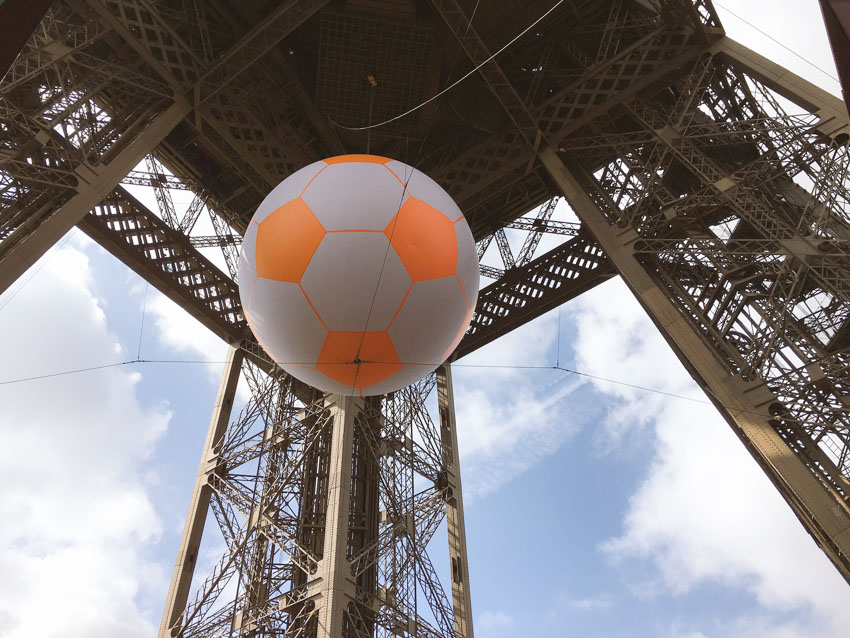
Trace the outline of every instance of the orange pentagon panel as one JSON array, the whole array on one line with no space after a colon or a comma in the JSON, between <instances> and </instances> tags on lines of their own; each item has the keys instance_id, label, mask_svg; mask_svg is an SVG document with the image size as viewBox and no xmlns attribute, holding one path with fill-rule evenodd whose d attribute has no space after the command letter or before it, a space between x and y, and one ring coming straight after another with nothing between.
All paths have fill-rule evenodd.
<instances>
[{"instance_id":1,"label":"orange pentagon panel","mask_svg":"<svg viewBox=\"0 0 850 638\"><path fill-rule=\"evenodd\" d=\"M424 281L454 275L457 267L457 241L454 224L443 214L429 204L410 196L384 231L413 281Z\"/></svg>"},{"instance_id":2,"label":"orange pentagon panel","mask_svg":"<svg viewBox=\"0 0 850 638\"><path fill-rule=\"evenodd\" d=\"M349 154L327 158L323 160L326 164L331 165L340 163L359 162L373 163L385 165L391 159L385 157L366 154Z\"/></svg>"},{"instance_id":3,"label":"orange pentagon panel","mask_svg":"<svg viewBox=\"0 0 850 638\"><path fill-rule=\"evenodd\" d=\"M325 234L324 228L303 200L298 198L280 207L259 223L256 244L256 258L257 276L273 280L298 283Z\"/></svg>"},{"instance_id":4,"label":"orange pentagon panel","mask_svg":"<svg viewBox=\"0 0 850 638\"><path fill-rule=\"evenodd\" d=\"M317 369L328 377L353 389L361 389L375 384L398 372L402 367L397 353L386 331L354 332L337 332L331 331L326 338L318 358Z\"/></svg>"}]
</instances>

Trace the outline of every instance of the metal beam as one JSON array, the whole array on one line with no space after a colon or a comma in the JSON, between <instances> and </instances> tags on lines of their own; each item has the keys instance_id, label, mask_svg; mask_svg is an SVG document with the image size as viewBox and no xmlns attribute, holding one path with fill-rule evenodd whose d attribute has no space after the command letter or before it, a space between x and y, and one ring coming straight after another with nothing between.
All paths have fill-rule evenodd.
<instances>
[{"instance_id":1,"label":"metal beam","mask_svg":"<svg viewBox=\"0 0 850 638\"><path fill-rule=\"evenodd\" d=\"M850 132L847 108L843 101L800 76L794 74L775 62L761 55L728 37L723 37L712 48L722 56L734 63L736 67L745 71L761 81L784 97L818 115L820 119L820 130L830 136Z\"/></svg>"},{"instance_id":2,"label":"metal beam","mask_svg":"<svg viewBox=\"0 0 850 638\"><path fill-rule=\"evenodd\" d=\"M179 98L156 117L110 161L103 164L79 165L75 171L78 177L78 184L75 195L52 210L42 214L42 221L33 229L16 228L0 245L0 249L4 249L0 255L0 294L4 291L53 245L114 189L124 176L150 152L191 110L191 104L184 98Z\"/></svg>"},{"instance_id":3,"label":"metal beam","mask_svg":"<svg viewBox=\"0 0 850 638\"><path fill-rule=\"evenodd\" d=\"M566 166L554 148L547 147L541 150L540 158L573 209L608 256L624 280L679 358L746 446L815 539L846 579L850 580L850 508L845 500L837 496L789 446L772 425L774 417L768 412L774 404L781 404L766 384L758 380L748 381L727 371L703 340L637 258L632 245L636 235L611 225L603 212L587 193L588 178L579 179L580 169Z\"/></svg>"},{"instance_id":4,"label":"metal beam","mask_svg":"<svg viewBox=\"0 0 850 638\"><path fill-rule=\"evenodd\" d=\"M197 560L212 492L209 482L209 475L218 470L220 446L229 421L241 370L243 355L238 345L232 345L227 354L206 440L204 444L199 467L181 540L157 638L175 638L179 633L180 619L184 613Z\"/></svg>"},{"instance_id":5,"label":"metal beam","mask_svg":"<svg viewBox=\"0 0 850 638\"><path fill-rule=\"evenodd\" d=\"M239 97L232 82L259 60L284 38L325 5L328 0L291 0L280 5L213 61L205 64L187 44L175 35L167 23L163 23L144 0L115 0L106 5L99 2L90 3L90 7L171 86L191 92L195 117L189 122L211 147L218 149L225 157L236 154L248 168L248 177L261 192L277 184L283 176L304 165L308 161L293 143L294 130L285 135L287 127L278 122L273 127L265 124L261 110ZM75 0L79 11L85 13L86 5ZM190 25L192 31L202 29L205 25ZM229 87L225 94L220 91L225 86Z\"/></svg>"},{"instance_id":6,"label":"metal beam","mask_svg":"<svg viewBox=\"0 0 850 638\"><path fill-rule=\"evenodd\" d=\"M446 511L454 621L454 628L457 638L474 638L466 535L462 487L457 435L457 429L451 367L448 362L437 368L436 376L443 462L445 466L447 488Z\"/></svg>"},{"instance_id":7,"label":"metal beam","mask_svg":"<svg viewBox=\"0 0 850 638\"><path fill-rule=\"evenodd\" d=\"M265 16L235 44L218 58L213 66L202 75L198 92L199 102L205 102L224 88L237 76L260 59L282 40L324 6L328 4L328 0L291 0L282 3L269 14Z\"/></svg>"},{"instance_id":8,"label":"metal beam","mask_svg":"<svg viewBox=\"0 0 850 638\"><path fill-rule=\"evenodd\" d=\"M838 74L845 102L850 101L850 5L844 0L820 0L820 5Z\"/></svg>"},{"instance_id":9,"label":"metal beam","mask_svg":"<svg viewBox=\"0 0 850 638\"><path fill-rule=\"evenodd\" d=\"M605 281L614 275L613 267L597 244L586 235L581 234L522 267L507 271L503 277L480 291L475 315L467 333L461 341L451 359L455 360L466 355L535 318Z\"/></svg>"},{"instance_id":10,"label":"metal beam","mask_svg":"<svg viewBox=\"0 0 850 638\"><path fill-rule=\"evenodd\" d=\"M538 119L542 133L556 147L569 135L668 75L679 71L683 65L707 50L709 44L691 41L692 29L662 23L635 41L621 47L613 47L611 56L596 63L579 77L531 108L532 115ZM532 169L535 158L533 150L518 133L510 132L482 142L453 157L434 169L432 176L466 209L493 184L512 172Z\"/></svg>"},{"instance_id":11,"label":"metal beam","mask_svg":"<svg viewBox=\"0 0 850 638\"><path fill-rule=\"evenodd\" d=\"M496 60L492 60L477 71L504 109L506 113L526 142L534 151L541 142L542 135L537 121L518 94ZM466 15L456 0L430 0L433 5L443 19L448 28L474 66L480 65L492 57L490 52L472 25L472 21Z\"/></svg>"},{"instance_id":12,"label":"metal beam","mask_svg":"<svg viewBox=\"0 0 850 638\"><path fill-rule=\"evenodd\" d=\"M348 554L352 472L352 454L356 416L362 412L364 404L361 398L331 394L326 400L332 419L332 431L328 465L326 506L323 553L314 579L310 581L309 590L316 603L318 626L317 638L342 638L344 616L350 603L356 599L356 584L352 577Z\"/></svg>"},{"instance_id":13,"label":"metal beam","mask_svg":"<svg viewBox=\"0 0 850 638\"><path fill-rule=\"evenodd\" d=\"M80 222L79 227L83 231L221 338L229 343L237 342L251 335L242 311L237 285L231 278L223 273L194 248L187 237L158 218L120 186Z\"/></svg>"}]
</instances>

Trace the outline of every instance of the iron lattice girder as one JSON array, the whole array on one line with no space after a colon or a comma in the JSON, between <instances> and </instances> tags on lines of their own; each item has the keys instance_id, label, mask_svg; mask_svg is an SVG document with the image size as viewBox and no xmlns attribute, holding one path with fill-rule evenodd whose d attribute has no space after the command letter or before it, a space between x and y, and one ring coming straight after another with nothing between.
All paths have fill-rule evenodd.
<instances>
[{"instance_id":1,"label":"iron lattice girder","mask_svg":"<svg viewBox=\"0 0 850 638\"><path fill-rule=\"evenodd\" d=\"M199 101L204 102L222 90L235 78L265 55L284 38L328 3L328 0L309 0L302 2L288 2L282 4L270 14L265 16L246 34L241 38L238 44L230 49L223 57L218 59L213 69L203 74L198 89Z\"/></svg>"},{"instance_id":2,"label":"iron lattice girder","mask_svg":"<svg viewBox=\"0 0 850 638\"><path fill-rule=\"evenodd\" d=\"M141 0L112 0L104 5L96 3L90 7L75 4L84 15L94 12L117 32L154 70L161 79L182 92L188 91L194 105L194 117L186 120L201 136L201 142L255 188L257 193L264 193L284 176L306 163L312 151L305 154L302 143L307 131L299 116L294 124L279 118L281 101L270 103L268 97L253 84L239 77L249 66L257 73L256 61L324 5L327 0L303 0L283 4L235 42L230 38L220 43L222 54L214 60L207 60L192 42L201 39L208 26L200 16L173 14L165 20ZM264 78L267 85L274 78ZM219 91L226 84L227 92Z\"/></svg>"},{"instance_id":3,"label":"iron lattice girder","mask_svg":"<svg viewBox=\"0 0 850 638\"><path fill-rule=\"evenodd\" d=\"M509 64L483 69L516 129L487 137L472 135L427 157L422 165L461 201L478 240L499 230L562 187L570 191L588 227L575 238L481 291L474 327L460 347L473 349L612 275L613 266L587 232L599 239L657 324L785 498L847 578L848 418L848 316L845 221L833 212L846 212L847 149L825 141L848 129L844 109L805 82L721 37L710 2L694 2L612 2L606 23L579 26L573 39L564 20L517 49L545 61L519 92L509 81L525 77ZM17 250L38 225L40 247L48 246L95 195L106 196L134 157L140 158L171 128L172 133L156 152L186 183L208 184L216 173L196 171L205 154L240 185L209 200L239 232L246 222L226 209L251 209L268 187L321 149L298 101L284 99L276 110L251 85L269 74L259 65L204 101L201 78L215 65L212 54L238 45L238 29L218 32L193 13L137 0L91 4L70 0L82 16L94 10L100 18L79 22L58 2L3 87L0 105L11 141L0 156L3 169L0 255L17 252L23 264L40 249ZM307 454L298 485L304 510L274 510L275 523L258 530L264 518L247 507L250 474L229 471L227 479L215 478L211 505L232 555L204 586L216 591L227 574L242 574L250 584L239 598L241 627L251 631L279 621L301 629L311 623L301 569L278 570L275 546L306 557L319 555L324 446L321 436ZM233 282L202 259L186 237L116 191L84 223L106 246L229 341L245 335ZM440 629L432 627L408 603L416 596L416 576L370 557L367 568L393 581L398 591L366 592L359 601L382 600L374 618L362 604L345 612L354 634L374 622L392 632L417 626L421 636L446 633L445 596L429 595ZM440 481L439 452L393 431L386 449L365 435L357 441L393 475L381 488L412 496L413 474ZM275 478L287 475L284 442L232 441L232 464L259 463L272 470L267 495L281 495ZM455 6L447 23L473 61L489 56L474 31L467 34ZM413 560L431 519L383 547ZM235 624L226 611L212 612L207 598L195 605L200 617L192 632ZM810 133L786 116L774 92L796 103L819 119ZM565 173L552 148L574 149L583 166ZM225 63L256 59L256 31L248 31L244 55L237 50ZM278 395L255 384L265 415L276 415ZM255 342L242 341L252 360L273 371ZM814 192L804 193L789 178L808 171ZM286 612L271 592L290 582ZM716 224L739 222L729 238L717 234ZM361 515L351 529L378 537ZM551 178L542 174L536 149L546 141L544 159ZM39 225L64 203L61 223ZM276 579L262 581L262 565L275 569ZM238 532L244 518L256 524L251 534ZM428 587L429 566L422 563L420 587ZM96 47L106 47L116 55L113 64ZM410 513L399 509L386 520L400 520ZM410 412L422 406L409 394Z\"/></svg>"},{"instance_id":4,"label":"iron lattice girder","mask_svg":"<svg viewBox=\"0 0 850 638\"><path fill-rule=\"evenodd\" d=\"M443 475L459 475L450 450L454 421L442 421L439 430L432 422L425 404L435 385L433 376L382 401L368 400L348 416L348 446L340 445L339 411L327 400L304 404L298 400L288 380L262 379L253 365L242 366L252 391L252 398L222 433L220 411L214 413L215 436L212 427L199 473L198 489L206 492L227 548L186 607L172 606L163 619L160 636L207 636L232 628L284 636L314 635L340 621L346 629L332 634L350 636L393 635L402 629L416 635L445 638L473 635L457 631L452 607L428 556L429 543L445 514L447 488L419 475L415 482L420 488L424 479L430 486L416 493L411 467L396 462L398 450L413 438L438 451ZM437 628L417 612L416 592L424 593ZM227 405L232 399L238 374L232 370L224 377L230 393L220 398ZM240 582L234 593L222 604L228 585L236 577ZM294 552L301 558L306 572L285 559ZM342 524L348 533L332 534L329 530ZM335 606L330 599L340 596L349 602ZM193 521L201 520L205 512L195 508ZM328 560L343 564L328 572ZM340 452L346 450L349 459L340 461ZM335 578L344 579L334 586L329 582ZM334 495L343 489L349 496Z\"/></svg>"},{"instance_id":5,"label":"iron lattice girder","mask_svg":"<svg viewBox=\"0 0 850 638\"><path fill-rule=\"evenodd\" d=\"M493 92L526 143L533 148L540 142L540 133L536 119L529 111L526 105L516 92L504 72L496 61L492 61L479 69L481 77ZM470 18L466 16L456 0L432 0L433 5L457 40L467 56L476 67L481 65L492 56L472 25Z\"/></svg>"},{"instance_id":6,"label":"iron lattice girder","mask_svg":"<svg viewBox=\"0 0 850 638\"><path fill-rule=\"evenodd\" d=\"M706 50L708 45L702 41L691 41L692 29L675 25L661 24L644 36L619 50L615 49L616 54L599 62L580 77L529 110L540 124L540 130L550 143L557 145L569 135L616 105L621 103ZM460 155L434 167L431 175L465 207L475 203L475 199L496 181L534 161L533 148L528 146L520 134L512 131L474 146Z\"/></svg>"},{"instance_id":7,"label":"iron lattice girder","mask_svg":"<svg viewBox=\"0 0 850 638\"><path fill-rule=\"evenodd\" d=\"M766 106L752 96L729 97L718 86L729 86L730 69L706 74L696 66L690 78L699 80L680 94L698 97L663 110L637 103L629 113L652 135L643 134L637 144L618 141L617 160L592 175L574 164L565 171L550 149L547 162L568 193L575 209L609 254L696 379L701 382L791 506L845 576L849 577L847 528L850 523L846 388L848 365L845 351L830 349L825 341L846 322L848 301L843 272L849 259L846 244L847 210L811 203L816 194L821 202L846 201L847 163L832 161L838 172L820 171L812 194L803 204L781 199L796 190L788 178L820 160L824 153L845 155L849 152L818 130L822 122L789 125L785 130L763 123L752 127L749 139L707 147L696 142L706 135L705 114L695 109L702 103L714 104L713 117L736 117L728 102L751 108L751 122L764 119L762 108L779 109L769 120L785 118L776 101L751 78L732 78L734 84L759 92ZM717 235L708 225L731 218L741 221L728 239ZM823 251L806 250L808 235L826 247ZM738 152L747 147L762 149L755 154ZM670 328L686 321L688 329ZM826 120L832 132L842 130ZM612 233L607 224L622 227Z\"/></svg>"},{"instance_id":8,"label":"iron lattice girder","mask_svg":"<svg viewBox=\"0 0 850 638\"><path fill-rule=\"evenodd\" d=\"M494 234L487 237L477 243L477 250L479 261L485 254L493 239L497 240L500 254L504 265L503 270L480 263L479 267L482 275L494 279L501 279L507 270L526 265L531 261L544 233L559 235L576 236L580 230L580 224L575 222L552 221L551 219L560 198L553 198L538 209L534 219L526 218L520 218L506 224ZM504 229L523 230L527 232L518 256L514 258Z\"/></svg>"},{"instance_id":9,"label":"iron lattice girder","mask_svg":"<svg viewBox=\"0 0 850 638\"><path fill-rule=\"evenodd\" d=\"M691 293L680 284L673 284L678 278L660 263L643 256L639 263L629 250L615 247L615 234L603 229L612 222L604 219L593 222L594 235L608 239L601 244L612 253L622 255L617 269L632 286L641 286L635 290L643 304L694 377L706 391L799 517L846 578L850 577L845 550L849 542L850 516L846 499L846 479L822 450L812 448L798 416L783 403L782 396L771 391L770 382L754 377L742 377L739 370L721 367L715 351L719 342L704 336L705 326L712 324L691 301ZM581 206L583 220L590 223L596 202L604 202L609 209L604 214L610 216L616 206L611 199L586 197L584 189L591 188L602 195L606 192L604 186L574 167L571 171L564 170L566 191L573 206ZM795 387L799 389L808 387L809 381L800 379ZM557 167L560 161L552 151L552 166ZM581 186L572 175L583 175Z\"/></svg>"},{"instance_id":10,"label":"iron lattice girder","mask_svg":"<svg viewBox=\"0 0 850 638\"><path fill-rule=\"evenodd\" d=\"M801 232L802 220L784 221L776 206L767 204L773 199L758 189L775 178L761 178L760 184L733 178L736 169L722 169L706 152L705 142L691 143L681 128L687 119L701 119L696 110L716 73L709 58L703 56L679 88L679 99L668 112L660 113L656 106L636 101L636 107L626 110L652 134L642 153L620 145L618 151L628 183L614 176L608 181L604 170L596 181L582 168L583 182L579 182L560 163L549 145L544 164L562 189L570 195L574 207L608 251L621 250L623 236L612 235L593 215L607 213L609 223L616 223L640 236L651 237L653 232L669 232L667 222L685 214L684 229L688 229L688 203L682 204L660 179L675 158L698 184L711 185L721 197L720 207L727 206L753 227L762 238L776 240L789 258L798 260L799 264L782 265L773 277L763 270L756 281L768 280L748 302L752 307L751 324L774 314L773 330L781 329L776 320L790 313L802 292L811 293L811 286L799 286L800 278L812 277L829 296L847 299L848 255L832 241L827 245L838 253L833 257L818 253L801 235L815 228L811 225ZM804 360L796 369L799 385L791 390L808 387L806 377L817 378L818 393L807 392L805 398L762 392L761 409L769 403L774 417L767 422L794 452L800 462L826 489L822 495L797 467L775 467L775 441L768 443L752 439L746 423L765 418L753 412L744 416L730 409L709 364L700 360L696 345L671 333L660 323L663 332L698 380L709 374L708 388L731 425L741 427L749 447L803 521L808 525L807 506L815 507L816 522L809 527L845 577L850 579L850 539L846 538L850 520L847 488L850 482L835 462L835 444L838 439L838 462L846 463L848 442L841 439L848 429L845 423L832 431L831 446L822 447L807 437L804 418L812 413L799 409L813 401L820 401L825 409L816 411L817 417L832 423L843 420L847 407L841 399L848 395L840 379L847 375L847 361L831 361L836 377L824 370L823 362L830 359L823 347L803 330L798 330L796 344L785 338L777 348L777 334L771 337L779 372L753 366L743 368L745 376L760 378L771 388L770 376L783 377L791 372L786 347ZM614 259L618 267L656 321L664 310L662 300L651 303L642 298L648 294L632 256L625 254ZM683 259L690 244L681 241L675 249L677 277L685 276L690 289L668 288L672 299L694 293L693 277L687 274L690 265L711 263L704 254L692 257L691 264ZM444 16L460 42L473 41L477 47L464 46L474 63L489 53L473 33L461 32L462 20L452 20L454 9ZM783 165L775 144L764 136L770 161L760 169L769 171L780 165L787 180L788 164ZM706 319L699 316L699 307L689 302L682 310L699 335ZM515 263L502 230L494 235L507 270ZM735 98L751 102L752 116L764 115L742 80L735 77L741 92ZM828 234L838 228L845 232L838 237L845 238L847 218L818 224ZM638 243L645 252L641 263L648 269L659 268L661 278L665 270L647 254L645 243ZM510 92L507 103L499 84L490 87L511 114ZM806 158L798 152L792 154L797 162L807 164L818 158L817 151ZM825 508L824 496L834 498L843 506L840 510ZM659 206L665 217L646 223L645 214L657 214ZM763 298L777 300L783 307L769 310ZM782 113L779 103L764 94L773 109ZM789 277L780 293L777 289L781 276ZM805 491L810 504L799 501L799 491ZM746 298L734 308L739 314L747 303ZM847 180L846 166L842 163L837 169ZM785 320L786 327L799 324L793 318ZM763 365L767 353L760 353L759 365ZM833 187L845 188L841 178ZM732 366L732 375L743 369ZM727 103L727 115L735 105ZM826 208L821 217L832 214ZM706 210L704 201L697 211ZM827 520L830 512L837 520ZM589 199L581 190L591 192ZM538 135L532 146L541 141Z\"/></svg>"},{"instance_id":11,"label":"iron lattice girder","mask_svg":"<svg viewBox=\"0 0 850 638\"><path fill-rule=\"evenodd\" d=\"M684 133L668 126L668 132L674 137L662 136L662 142L670 147L681 162L705 184L712 185L717 192L712 194L716 202L730 207L744 221L750 224L761 237L771 239L787 246L793 252L792 246L798 246L801 263L807 266L809 272L828 293L846 298L850 292L850 266L847 262L847 252L834 257L817 250L817 245L823 240L829 241L829 237L813 238L808 242L795 224L796 220L783 218L783 208L780 202L760 188L769 179L739 181L734 168L723 168ZM795 150L796 162L802 156L812 163L821 152L802 141ZM654 124L642 122L648 129L659 130L664 118L656 112ZM650 109L643 109L642 114L652 113ZM835 240L827 244L835 249ZM687 212L687 205L682 205L683 212ZM772 163L783 165L775 158ZM821 145L829 147L829 142ZM729 181L728 187L723 180Z\"/></svg>"},{"instance_id":12,"label":"iron lattice girder","mask_svg":"<svg viewBox=\"0 0 850 638\"><path fill-rule=\"evenodd\" d=\"M629 62L630 56L617 55L612 61L604 60L602 66L613 64L614 68L598 77L596 72L588 74L586 91L581 88L581 82L572 97L567 96L567 100L574 99L578 105L584 106L588 98L593 102L600 102L598 98L616 96L620 88L637 89L641 87L635 81L639 83L646 74L645 62L651 61L654 52L641 51L633 52L639 68ZM248 167L243 160L236 161L236 156L242 156L250 159L249 163L256 163L253 158L265 156L266 151L241 146L242 142L238 139L228 136L227 132L220 124L211 130L204 131L202 141L209 142L225 163L231 162L235 170L241 170L246 179L255 185L255 195L250 199L252 208L258 203L265 189L262 182L271 180L271 176L262 179L256 169ZM473 224L479 223L480 214L477 209L485 197L491 195L486 189L488 184L481 183L472 197L459 196L459 202L468 213ZM522 169L530 157L526 155L520 160L507 167L504 173L500 174L499 181L505 185L524 179ZM566 104L553 106L559 117L563 115L562 111L566 108ZM517 208L510 211L513 216L519 216L528 209ZM465 156L477 156L481 153L473 147ZM655 55L663 48L657 42L653 48ZM670 64L663 69L663 73L674 69L676 65ZM529 208L547 198L545 195L542 199L529 203ZM506 219L504 211L500 211L497 220ZM610 86L612 82L616 83L618 77L621 84L615 87ZM623 68L635 76L625 76ZM438 181L443 181L439 174L434 174ZM645 28L645 21L639 24ZM602 109L610 106L603 104Z\"/></svg>"},{"instance_id":13,"label":"iron lattice girder","mask_svg":"<svg viewBox=\"0 0 850 638\"><path fill-rule=\"evenodd\" d=\"M481 290L473 322L454 354L453 359L463 356L605 281L614 275L613 267L595 242L585 235L579 235L524 266L507 271L502 278Z\"/></svg>"},{"instance_id":14,"label":"iron lattice girder","mask_svg":"<svg viewBox=\"0 0 850 638\"><path fill-rule=\"evenodd\" d=\"M273 365L254 340L247 328L236 284L197 251L191 238L170 227L120 186L79 224L80 228L120 260L151 283L225 341L251 343L254 360L269 369ZM456 357L465 355L601 282L609 278L612 272L604 257L586 238L574 243L568 242L520 268L481 291L476 312L467 334L458 347ZM572 226L564 226L564 232L573 232ZM217 238L213 243L225 241Z\"/></svg>"},{"instance_id":15,"label":"iron lattice girder","mask_svg":"<svg viewBox=\"0 0 850 638\"><path fill-rule=\"evenodd\" d=\"M117 257L185 309L209 329L229 343L238 342L250 335L242 310L237 287L231 278L221 272L194 248L187 237L154 215L123 188L119 187L79 223L80 228Z\"/></svg>"},{"instance_id":16,"label":"iron lattice girder","mask_svg":"<svg viewBox=\"0 0 850 638\"><path fill-rule=\"evenodd\" d=\"M275 13L276 20L267 21L231 47L218 62L206 63L191 49L169 23L140 0L86 4L74 0L69 3L86 23L99 20L139 54L153 74L138 71L139 63L116 64L95 58L86 64L87 51L100 40L104 30L65 29L66 23L77 27L81 19L59 3L44 23L47 30L37 33L23 57L29 61L33 48L58 49L61 55L37 57L46 64L36 72L28 62L23 71L11 75L20 82L2 90L0 102L5 131L9 134L3 159L3 193L13 193L14 203L0 218L0 263L4 264L2 290L112 189L129 170L193 109L184 92L199 80L201 71L214 75L235 59L255 59L257 42L263 51L295 28L322 5L316 0L289 3ZM41 79L49 93L37 99L36 112L29 113ZM45 115L52 103L56 105L58 125ZM62 55L67 40L76 47L74 55ZM131 57L110 42L118 60ZM219 79L230 82L235 74L230 66ZM99 113L99 125L88 126L91 112ZM80 112L78 121L69 127L70 116ZM51 184L48 188L32 186L38 182ZM60 89L48 95L59 79ZM27 155L27 162L17 161L20 154ZM44 147L40 154L33 140ZM64 133L56 133L61 123Z\"/></svg>"},{"instance_id":17,"label":"iron lattice girder","mask_svg":"<svg viewBox=\"0 0 850 638\"><path fill-rule=\"evenodd\" d=\"M190 239L158 218L123 188L119 187L91 211L78 225L84 232L185 310L206 327L228 343L240 343L247 357L266 372L278 375L284 374L258 344L248 328L243 314L237 286L233 280L218 269L193 246ZM300 397L305 398L315 395L315 391L302 383L295 381Z\"/></svg>"}]
</instances>

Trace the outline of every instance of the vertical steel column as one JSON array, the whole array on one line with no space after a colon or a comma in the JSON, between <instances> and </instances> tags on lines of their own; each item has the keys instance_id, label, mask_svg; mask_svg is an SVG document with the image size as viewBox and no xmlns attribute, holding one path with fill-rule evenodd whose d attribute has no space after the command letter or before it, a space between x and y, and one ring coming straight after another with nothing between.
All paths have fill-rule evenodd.
<instances>
[{"instance_id":1,"label":"vertical steel column","mask_svg":"<svg viewBox=\"0 0 850 638\"><path fill-rule=\"evenodd\" d=\"M317 638L342 638L344 615L349 603L354 600L356 588L347 554L348 550L351 504L352 456L355 420L363 408L363 399L339 395L329 395L325 402L331 413L332 433L328 467L327 496L323 553L315 578L311 583L310 592L316 603L318 625Z\"/></svg>"},{"instance_id":2,"label":"vertical steel column","mask_svg":"<svg viewBox=\"0 0 850 638\"><path fill-rule=\"evenodd\" d=\"M815 473L802 456L795 453L778 433L769 410L775 404L781 405L773 392L762 379L749 380L739 373L733 375L722 363L707 341L686 319L672 301L668 292L660 287L638 259L633 243L640 237L633 228L621 228L610 224L603 211L591 197L577 175L580 170L566 166L554 148L547 146L540 151L540 159L576 214L601 246L637 299L692 376L706 393L792 508L812 536L837 567L844 578L850 581L850 508L845 500Z\"/></svg>"},{"instance_id":3,"label":"vertical steel column","mask_svg":"<svg viewBox=\"0 0 850 638\"><path fill-rule=\"evenodd\" d=\"M451 578L455 628L458 638L474 638L473 628L466 537L458 447L452 378L450 363L445 363L436 370L443 461L449 493L446 504L449 552L451 564Z\"/></svg>"},{"instance_id":4,"label":"vertical steel column","mask_svg":"<svg viewBox=\"0 0 850 638\"><path fill-rule=\"evenodd\" d=\"M171 632L171 628L179 625L179 620L185 609L210 502L211 490L208 480L209 475L216 470L218 462L218 446L228 425L241 369L243 354L237 345L232 345L228 352L220 385L198 471L179 549L158 634L158 638L170 638L177 635Z\"/></svg>"}]
</instances>

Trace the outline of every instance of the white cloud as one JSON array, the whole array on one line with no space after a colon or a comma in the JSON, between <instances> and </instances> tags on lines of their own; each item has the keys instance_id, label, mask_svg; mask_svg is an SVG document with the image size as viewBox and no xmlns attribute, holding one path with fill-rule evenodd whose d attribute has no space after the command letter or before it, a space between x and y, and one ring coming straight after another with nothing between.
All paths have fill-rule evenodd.
<instances>
[{"instance_id":1,"label":"white cloud","mask_svg":"<svg viewBox=\"0 0 850 638\"><path fill-rule=\"evenodd\" d=\"M556 606L560 609L568 609L582 611L593 611L612 608L614 602L611 596L607 594L602 594L585 597L573 597L563 594L557 598Z\"/></svg>"},{"instance_id":2,"label":"white cloud","mask_svg":"<svg viewBox=\"0 0 850 638\"><path fill-rule=\"evenodd\" d=\"M564 373L552 370L538 371L512 368L462 367L466 365L499 366L546 365L548 353L557 336L557 316L550 314L533 321L459 361L453 369L460 455L464 495L468 502L489 494L559 449L579 428L581 420L575 412L566 409L573 391L581 383L577 380L565 381Z\"/></svg>"},{"instance_id":3,"label":"white cloud","mask_svg":"<svg viewBox=\"0 0 850 638\"><path fill-rule=\"evenodd\" d=\"M718 617L714 620L710 629L694 630L688 626L692 621L675 623L669 632L670 638L726 638L730 636L737 638L810 638L824 635L817 627L813 627L811 623L792 619L783 621L779 621L762 614L745 614L739 617L731 618ZM843 633L839 630L833 635L837 636Z\"/></svg>"},{"instance_id":4,"label":"white cloud","mask_svg":"<svg viewBox=\"0 0 850 638\"><path fill-rule=\"evenodd\" d=\"M834 59L825 30L822 14L818 0L749 0L745 2L727 2L714 2L715 7L728 35L809 81L818 85L837 96L841 95Z\"/></svg>"},{"instance_id":5,"label":"white cloud","mask_svg":"<svg viewBox=\"0 0 850 638\"><path fill-rule=\"evenodd\" d=\"M574 353L578 370L601 377L692 398L701 401L708 401L695 386L670 349L660 336L621 280L616 279L599 286L567 306L567 317L576 324L577 336ZM594 378L591 383L600 392L617 400L607 415L599 434L603 452L615 449L626 439L653 421L657 412L671 402L672 397ZM683 410L700 407L699 403L673 398L675 408Z\"/></svg>"},{"instance_id":6,"label":"white cloud","mask_svg":"<svg viewBox=\"0 0 850 638\"><path fill-rule=\"evenodd\" d=\"M500 610L494 611L486 610L479 615L474 628L485 632L494 629L504 628L512 625L516 621L513 617Z\"/></svg>"},{"instance_id":7,"label":"white cloud","mask_svg":"<svg viewBox=\"0 0 850 638\"><path fill-rule=\"evenodd\" d=\"M632 427L624 415L654 427L655 455L648 476L631 497L622 535L603 544L604 551L631 575L637 588L656 594L682 594L707 581L750 592L767 613L795 611L806 624L805 633L763 617L740 618L734 636L768 636L767 627L806 637L839 635L850 621L850 590L822 552L814 544L778 493L726 424L713 408L598 382L595 386L618 402L609 417L609 429L616 437ZM575 352L580 365L589 371L695 396L695 386L621 281L615 279L579 299L574 309L579 331ZM640 567L638 579L629 569L632 561ZM644 567L653 567L648 575Z\"/></svg>"},{"instance_id":8,"label":"white cloud","mask_svg":"<svg viewBox=\"0 0 850 638\"><path fill-rule=\"evenodd\" d=\"M209 361L204 366L209 383L218 386L222 374L223 364L227 356L228 344L198 321L186 311L167 297L154 289L149 288L146 309L153 322L157 341L166 351L176 353L188 360ZM243 403L250 398L251 392L243 373L237 388L237 398ZM144 293L139 291L139 302L141 305ZM144 347L141 356L144 358Z\"/></svg>"},{"instance_id":9,"label":"white cloud","mask_svg":"<svg viewBox=\"0 0 850 638\"><path fill-rule=\"evenodd\" d=\"M202 357L206 360L223 361L227 348L223 340L209 330L187 312L164 295L152 288L148 291L147 308L153 317L157 337L161 345L170 350L186 355Z\"/></svg>"},{"instance_id":10,"label":"white cloud","mask_svg":"<svg viewBox=\"0 0 850 638\"><path fill-rule=\"evenodd\" d=\"M135 389L142 376L125 368L111 368L78 374L0 386L0 484L0 521L0 613L4 636L34 638L60 635L93 637L150 636L154 631L150 606L159 606L168 581L162 567L147 557L161 533L161 523L148 494L150 476L144 465L171 418L166 405L141 406ZM101 304L93 293L87 256L70 246L57 251L0 315L0 330L5 336L0 364L0 379L11 379L122 360L127 355L109 329Z\"/></svg>"},{"instance_id":11,"label":"white cloud","mask_svg":"<svg viewBox=\"0 0 850 638\"><path fill-rule=\"evenodd\" d=\"M719 623L719 628L714 632L714 636L734 636L738 638L812 638L817 635L824 636L838 636L845 632L846 624L842 626L836 621L829 633L824 634L817 628L808 623L796 621L779 622L759 615L746 615L726 623Z\"/></svg>"}]
</instances>

